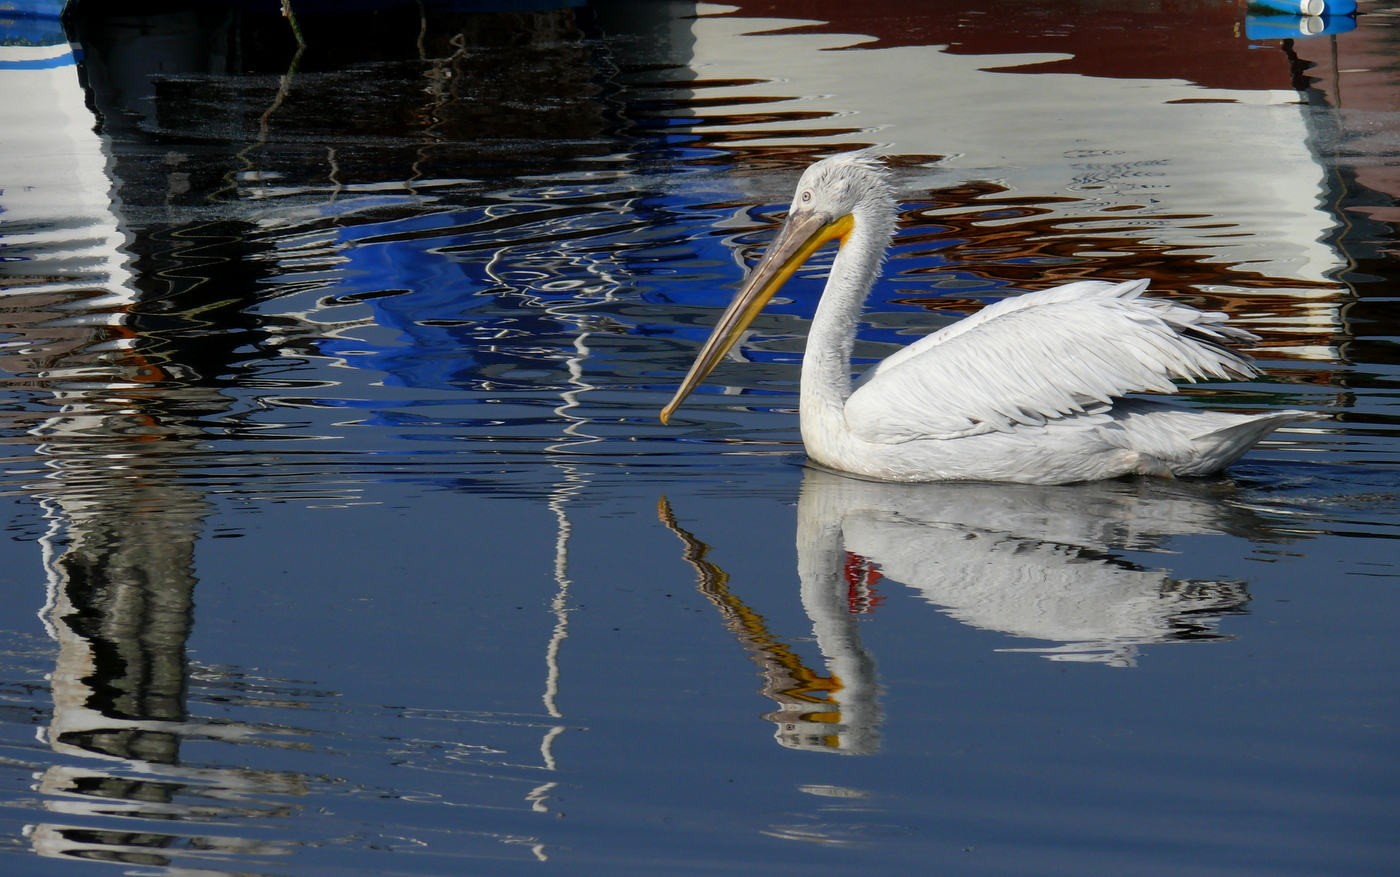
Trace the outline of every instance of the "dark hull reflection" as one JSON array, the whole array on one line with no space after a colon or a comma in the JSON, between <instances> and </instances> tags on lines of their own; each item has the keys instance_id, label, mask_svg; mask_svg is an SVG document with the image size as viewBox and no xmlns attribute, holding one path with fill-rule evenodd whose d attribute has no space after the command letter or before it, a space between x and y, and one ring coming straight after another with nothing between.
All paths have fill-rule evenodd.
<instances>
[{"instance_id":1,"label":"dark hull reflection","mask_svg":"<svg viewBox=\"0 0 1400 877\"><path fill-rule=\"evenodd\" d=\"M301 814L314 787L341 779L250 767L191 762L184 753L192 742L306 750L309 730L285 724L209 720L191 710L191 678L197 677L206 699L299 707L306 695L282 693L277 680L244 680L234 670L191 666L187 648L194 624L197 548L212 510L209 489L227 489L228 477L208 478L211 438L257 435L240 395L249 365L269 356L311 354L327 327L296 314L268 316L252 313L250 290L275 271L253 218L216 209L208 221L183 225L151 220L150 207L176 207L190 188L202 199L215 179L202 179L196 162L154 167L165 191L152 188L151 165L124 155L108 165L110 141L91 136L91 120L50 136L56 154L75 154L83 172L107 166L76 199L47 191L31 221L38 226L75 226L74 214L95 231L76 240L60 240L5 265L5 345L0 353L7 388L32 400L3 412L9 442L33 446L29 458L41 472L29 489L49 519L44 538L47 600L41 615L59 650L49 679L54 707L40 736L55 761L34 775L45 817L24 826L24 841L39 856L179 871L259 873L307 840L248 837ZM169 114L147 117L142 113L179 90L179 80L164 80L165 95L131 90L154 83L148 72L201 65L191 48L212 35L204 15L84 18L94 43L88 73L96 83L106 131L131 140L160 135ZM547 677L543 717L493 723L535 733L541 765L510 765L530 781L512 791L514 807L549 815L555 782L538 780L539 772L558 770L552 746L562 732L560 648L568 632L568 499L586 483L567 467L551 499L560 523L554 629L546 653ZM550 47L579 35L550 29L570 21L563 10L534 15L536 80L560 79L559 66L577 65L586 52L560 55ZM414 741L394 757L402 764L440 770L430 753L446 748L448 761L502 754L488 745L445 747ZM470 66L492 61L460 50L465 41L454 36L443 78L482 79ZM511 22L467 17L457 23L481 43L513 33ZM534 859L547 859L544 843L507 833L482 832L489 843L524 845ZM585 384L567 382L558 415L565 418ZM143 219L134 235L108 196L119 191L122 208ZM572 339L578 358L587 355L586 331ZM559 107L596 105L565 93ZM561 80L593 88L588 72ZM279 378L279 390L318 384ZM564 445L590 440L572 428ZM82 105L76 93L64 93L70 111ZM583 129L560 132L565 139L587 139Z\"/></svg>"},{"instance_id":2,"label":"dark hull reflection","mask_svg":"<svg viewBox=\"0 0 1400 877\"><path fill-rule=\"evenodd\" d=\"M676 24L693 10L694 2L607 2L590 6L537 4L521 11L460 11L430 3L298 15L304 47L300 48L281 14L217 4L154 4L148 7L81 0L70 18L74 33L85 49L84 73L105 133L127 144L116 163L129 219L228 215L223 206L271 190L279 196L344 194L393 179L412 192L417 184L430 192L444 180L489 179L617 154L622 148L667 137L644 120L633 120L616 79L624 73L646 79L652 69L671 71L667 79L684 80L690 32ZM161 161L146 161L132 151L141 147L161 149Z\"/></svg>"}]
</instances>

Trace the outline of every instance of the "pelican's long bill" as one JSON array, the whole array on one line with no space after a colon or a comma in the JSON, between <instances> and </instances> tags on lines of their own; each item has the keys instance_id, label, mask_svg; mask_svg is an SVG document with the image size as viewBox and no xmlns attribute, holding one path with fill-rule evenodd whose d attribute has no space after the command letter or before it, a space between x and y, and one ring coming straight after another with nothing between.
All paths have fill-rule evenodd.
<instances>
[{"instance_id":1,"label":"pelican's long bill","mask_svg":"<svg viewBox=\"0 0 1400 877\"><path fill-rule=\"evenodd\" d=\"M833 238L843 242L854 226L854 217L849 214L833 219L821 213L807 210L793 210L789 214L773 243L750 273L704 345L677 392L659 415L663 425L694 389L710 374L777 291L816 250Z\"/></svg>"}]
</instances>

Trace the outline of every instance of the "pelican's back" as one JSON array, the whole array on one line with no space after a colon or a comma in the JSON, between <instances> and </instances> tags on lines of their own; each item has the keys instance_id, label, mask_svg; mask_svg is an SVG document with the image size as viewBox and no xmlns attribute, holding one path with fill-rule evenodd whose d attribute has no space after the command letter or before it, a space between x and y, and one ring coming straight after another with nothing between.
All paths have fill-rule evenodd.
<instances>
[{"instance_id":1,"label":"pelican's back","mask_svg":"<svg viewBox=\"0 0 1400 877\"><path fill-rule=\"evenodd\" d=\"M1131 392L1175 393L1174 379L1250 377L1256 373L1250 358L1227 347L1227 343L1257 340L1251 333L1226 325L1224 314L1202 312L1176 303L1140 297L1147 281L1119 284L1085 281L1004 300L917 342L889 357L848 399L844 413L851 430L865 442L898 443L926 439L954 439L996 431L1008 432L1098 410Z\"/></svg>"}]
</instances>

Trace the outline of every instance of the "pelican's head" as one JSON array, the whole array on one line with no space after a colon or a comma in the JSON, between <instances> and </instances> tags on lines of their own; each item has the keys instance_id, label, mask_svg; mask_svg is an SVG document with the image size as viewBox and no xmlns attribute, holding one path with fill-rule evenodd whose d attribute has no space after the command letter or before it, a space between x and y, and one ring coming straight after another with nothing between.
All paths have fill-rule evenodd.
<instances>
[{"instance_id":1,"label":"pelican's head","mask_svg":"<svg viewBox=\"0 0 1400 877\"><path fill-rule=\"evenodd\" d=\"M853 216L871 210L886 212L893 199L886 168L878 156L867 149L856 152L844 153L819 161L808 167L799 180L789 214L789 222L794 213L809 212L824 214L832 221L847 216Z\"/></svg>"},{"instance_id":2,"label":"pelican's head","mask_svg":"<svg viewBox=\"0 0 1400 877\"><path fill-rule=\"evenodd\" d=\"M763 307L804 262L825 243L834 239L844 244L859 222L878 226L874 239L882 249L893 229L893 198L884 167L869 150L832 156L808 167L799 181L789 212L773 243L752 270L706 342L675 396L661 412L660 418L663 423L730 350Z\"/></svg>"}]
</instances>

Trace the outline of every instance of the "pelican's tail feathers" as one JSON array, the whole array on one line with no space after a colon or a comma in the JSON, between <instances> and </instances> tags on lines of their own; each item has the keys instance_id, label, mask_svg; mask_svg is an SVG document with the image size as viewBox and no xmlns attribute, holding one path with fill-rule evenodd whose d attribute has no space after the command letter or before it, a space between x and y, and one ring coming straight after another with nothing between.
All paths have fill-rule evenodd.
<instances>
[{"instance_id":1,"label":"pelican's tail feathers","mask_svg":"<svg viewBox=\"0 0 1400 877\"><path fill-rule=\"evenodd\" d=\"M1256 444L1278 429L1292 422L1327 418L1326 414L1295 410L1250 414L1184 408L1156 400L1132 398L1119 401L1112 410L1112 419L1125 447L1136 453L1138 462L1136 471L1142 474L1189 477L1213 474L1234 463Z\"/></svg>"},{"instance_id":2,"label":"pelican's tail feathers","mask_svg":"<svg viewBox=\"0 0 1400 877\"><path fill-rule=\"evenodd\" d=\"M1212 474L1232 464L1258 443L1276 430L1292 422L1323 419L1328 415L1295 409L1256 415L1230 415L1216 412L1217 416L1230 417L1232 421L1194 437L1192 443L1194 452L1188 459L1172 461L1171 469L1175 476L1195 476Z\"/></svg>"}]
</instances>

